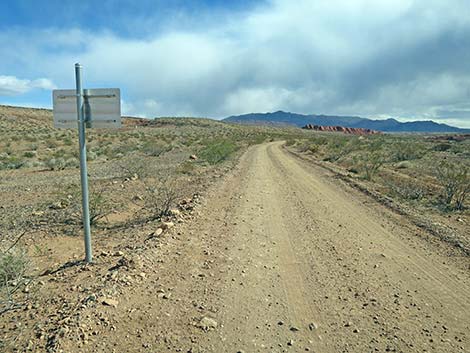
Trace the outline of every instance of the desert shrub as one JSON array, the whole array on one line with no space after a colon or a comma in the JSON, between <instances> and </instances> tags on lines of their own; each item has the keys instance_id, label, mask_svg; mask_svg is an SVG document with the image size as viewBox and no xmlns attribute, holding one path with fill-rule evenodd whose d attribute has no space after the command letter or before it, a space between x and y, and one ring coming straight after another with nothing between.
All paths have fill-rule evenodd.
<instances>
[{"instance_id":1,"label":"desert shrub","mask_svg":"<svg viewBox=\"0 0 470 353\"><path fill-rule=\"evenodd\" d=\"M27 141L32 142L37 142L38 140L38 138L36 136L32 135L27 135L23 138Z\"/></svg>"},{"instance_id":2,"label":"desert shrub","mask_svg":"<svg viewBox=\"0 0 470 353\"><path fill-rule=\"evenodd\" d=\"M58 211L58 216L63 224L82 225L82 202L81 187L78 185L71 185L61 191L56 196L60 200L51 206ZM107 195L106 189L101 185L94 183L89 187L89 206L90 226L96 226L99 222L99 221L107 217L113 210L115 205Z\"/></svg>"},{"instance_id":3,"label":"desert shrub","mask_svg":"<svg viewBox=\"0 0 470 353\"><path fill-rule=\"evenodd\" d=\"M172 150L172 145L168 143L158 142L147 142L142 148L142 150L146 155L151 156L157 157L163 154Z\"/></svg>"},{"instance_id":4,"label":"desert shrub","mask_svg":"<svg viewBox=\"0 0 470 353\"><path fill-rule=\"evenodd\" d=\"M433 148L434 151L441 151L441 152L449 150L451 147L452 149L452 145L448 143L440 143L436 145Z\"/></svg>"},{"instance_id":5,"label":"desert shrub","mask_svg":"<svg viewBox=\"0 0 470 353\"><path fill-rule=\"evenodd\" d=\"M422 186L417 183L413 181L398 180L394 180L386 183L390 191L393 196L397 196L403 199L408 200L422 200L426 193L426 190Z\"/></svg>"},{"instance_id":6,"label":"desert shrub","mask_svg":"<svg viewBox=\"0 0 470 353\"><path fill-rule=\"evenodd\" d=\"M448 209L462 210L465 206L465 202L470 192L470 174L469 167L457 161L452 162L450 161L443 161L437 165L436 173L437 179L443 188L442 201Z\"/></svg>"},{"instance_id":7,"label":"desert shrub","mask_svg":"<svg viewBox=\"0 0 470 353\"><path fill-rule=\"evenodd\" d=\"M289 139L285 142L285 146L294 146L296 144L296 140L294 139Z\"/></svg>"},{"instance_id":8,"label":"desert shrub","mask_svg":"<svg viewBox=\"0 0 470 353\"><path fill-rule=\"evenodd\" d=\"M322 137L315 137L311 142L315 144L320 146L323 145L327 145L329 141L330 140L326 137L320 136Z\"/></svg>"},{"instance_id":9,"label":"desert shrub","mask_svg":"<svg viewBox=\"0 0 470 353\"><path fill-rule=\"evenodd\" d=\"M249 139L248 142L249 145L253 145L260 144L264 142L268 139L268 136L264 134L257 134Z\"/></svg>"},{"instance_id":10,"label":"desert shrub","mask_svg":"<svg viewBox=\"0 0 470 353\"><path fill-rule=\"evenodd\" d=\"M53 157L56 158L64 157L67 153L63 148L61 148L57 149L53 154Z\"/></svg>"},{"instance_id":11,"label":"desert shrub","mask_svg":"<svg viewBox=\"0 0 470 353\"><path fill-rule=\"evenodd\" d=\"M67 167L75 168L73 167L79 167L79 160L77 158L73 157L69 158L65 161L66 168Z\"/></svg>"},{"instance_id":12,"label":"desert shrub","mask_svg":"<svg viewBox=\"0 0 470 353\"><path fill-rule=\"evenodd\" d=\"M297 150L302 153L309 151L309 149L311 145L311 144L305 141L304 141L298 145Z\"/></svg>"},{"instance_id":13,"label":"desert shrub","mask_svg":"<svg viewBox=\"0 0 470 353\"><path fill-rule=\"evenodd\" d=\"M27 283L26 272L29 265L29 260L25 251L17 246L15 241L15 243L7 248L0 249L0 314L15 307L15 303L13 296L17 290Z\"/></svg>"},{"instance_id":14,"label":"desert shrub","mask_svg":"<svg viewBox=\"0 0 470 353\"><path fill-rule=\"evenodd\" d=\"M46 141L46 145L47 147L52 149L58 147L58 145L56 141L57 140L51 139L50 139Z\"/></svg>"},{"instance_id":15,"label":"desert shrub","mask_svg":"<svg viewBox=\"0 0 470 353\"><path fill-rule=\"evenodd\" d=\"M36 153L32 151L27 151L23 153L23 157L27 158L31 158L35 157Z\"/></svg>"},{"instance_id":16,"label":"desert shrub","mask_svg":"<svg viewBox=\"0 0 470 353\"><path fill-rule=\"evenodd\" d=\"M107 198L103 189L92 188L92 190L89 201L90 221L90 226L95 226L98 222L100 220L107 217L111 213L113 209L114 204Z\"/></svg>"},{"instance_id":17,"label":"desert shrub","mask_svg":"<svg viewBox=\"0 0 470 353\"><path fill-rule=\"evenodd\" d=\"M383 165L386 161L386 160L382 153L378 152L372 152L370 153L364 152L360 154L353 157L353 162L355 168L361 172L366 180L372 180L379 170Z\"/></svg>"},{"instance_id":18,"label":"desert shrub","mask_svg":"<svg viewBox=\"0 0 470 353\"><path fill-rule=\"evenodd\" d=\"M358 151L365 147L364 146L363 142L357 137L353 136L355 137L349 137L345 139L345 143L341 145L340 150L338 154L339 158L343 158L347 156L351 155L356 151Z\"/></svg>"},{"instance_id":19,"label":"desert shrub","mask_svg":"<svg viewBox=\"0 0 470 353\"><path fill-rule=\"evenodd\" d=\"M182 162L179 166L177 171L182 174L186 174L189 175L193 173L195 169L195 166L193 162L189 161Z\"/></svg>"},{"instance_id":20,"label":"desert shrub","mask_svg":"<svg viewBox=\"0 0 470 353\"><path fill-rule=\"evenodd\" d=\"M108 145L107 146L102 148L102 154L109 158L120 158L124 156L129 154L137 149L137 146L131 144L116 146L115 147L112 145L112 141L108 141Z\"/></svg>"},{"instance_id":21,"label":"desert shrub","mask_svg":"<svg viewBox=\"0 0 470 353\"><path fill-rule=\"evenodd\" d=\"M19 169L24 166L25 163L26 162L21 159L15 156L10 156L10 157L3 161L3 169Z\"/></svg>"},{"instance_id":22,"label":"desert shrub","mask_svg":"<svg viewBox=\"0 0 470 353\"><path fill-rule=\"evenodd\" d=\"M398 162L410 160L420 159L425 155L426 151L423 145L412 141L399 141L401 142L394 143L390 146L393 157L392 156L393 161Z\"/></svg>"},{"instance_id":23,"label":"desert shrub","mask_svg":"<svg viewBox=\"0 0 470 353\"><path fill-rule=\"evenodd\" d=\"M147 192L150 197L150 210L153 211L153 215L159 218L168 215L169 211L175 204L180 194L176 184L169 181L165 181L167 182L160 183L154 187L147 188Z\"/></svg>"},{"instance_id":24,"label":"desert shrub","mask_svg":"<svg viewBox=\"0 0 470 353\"><path fill-rule=\"evenodd\" d=\"M324 159L325 161L335 162L350 153L350 149L347 148L348 141L346 137L342 136L336 136L330 138L326 146L327 153ZM320 140L317 142L322 143L322 141Z\"/></svg>"},{"instance_id":25,"label":"desert shrub","mask_svg":"<svg viewBox=\"0 0 470 353\"><path fill-rule=\"evenodd\" d=\"M87 151L87 159L88 161L92 161L96 159L98 155L97 154L95 151Z\"/></svg>"},{"instance_id":26,"label":"desert shrub","mask_svg":"<svg viewBox=\"0 0 470 353\"><path fill-rule=\"evenodd\" d=\"M138 198L138 202L135 203L140 206L140 210L138 211L138 215L140 218L144 217L145 220L151 220L160 219L165 216L169 215L169 210L176 206L178 199L182 197L183 193L181 183L169 175L155 179L146 179L144 183L145 187L145 192Z\"/></svg>"},{"instance_id":27,"label":"desert shrub","mask_svg":"<svg viewBox=\"0 0 470 353\"><path fill-rule=\"evenodd\" d=\"M21 251L11 251L0 253L0 287L3 288L10 285L9 284L13 281L17 280L23 276L25 272L27 262L25 253Z\"/></svg>"},{"instance_id":28,"label":"desert shrub","mask_svg":"<svg viewBox=\"0 0 470 353\"><path fill-rule=\"evenodd\" d=\"M316 154L319 150L319 146L314 144L312 144L308 146L308 151L312 153L312 154Z\"/></svg>"},{"instance_id":29,"label":"desert shrub","mask_svg":"<svg viewBox=\"0 0 470 353\"><path fill-rule=\"evenodd\" d=\"M45 162L45 166L50 170L62 170L66 168L67 164L64 158L51 158Z\"/></svg>"},{"instance_id":30,"label":"desert shrub","mask_svg":"<svg viewBox=\"0 0 470 353\"><path fill-rule=\"evenodd\" d=\"M388 143L387 142L389 141L387 136L381 135L375 135L377 136L371 135L373 136L369 136L365 143L367 144L369 150L374 151L383 150Z\"/></svg>"},{"instance_id":31,"label":"desert shrub","mask_svg":"<svg viewBox=\"0 0 470 353\"><path fill-rule=\"evenodd\" d=\"M448 152L459 155L463 158L470 158L470 139L465 140L467 141L458 141L454 143L452 143L451 148Z\"/></svg>"},{"instance_id":32,"label":"desert shrub","mask_svg":"<svg viewBox=\"0 0 470 353\"><path fill-rule=\"evenodd\" d=\"M229 140L224 139L222 140L213 140L207 143L205 147L198 153L199 157L207 162L212 165L220 163L227 159L238 149L237 145L233 142Z\"/></svg>"},{"instance_id":33,"label":"desert shrub","mask_svg":"<svg viewBox=\"0 0 470 353\"><path fill-rule=\"evenodd\" d=\"M139 178L141 179L149 177L153 175L155 171L151 167L151 165L147 159L139 158L134 157L136 156L128 156L120 162L119 167L121 171L122 176L126 178L133 179Z\"/></svg>"}]
</instances>

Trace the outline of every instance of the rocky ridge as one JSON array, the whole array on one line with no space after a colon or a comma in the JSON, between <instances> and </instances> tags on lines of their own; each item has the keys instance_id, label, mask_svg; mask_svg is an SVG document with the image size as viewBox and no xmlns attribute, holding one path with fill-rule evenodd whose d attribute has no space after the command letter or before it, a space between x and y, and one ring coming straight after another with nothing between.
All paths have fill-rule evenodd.
<instances>
[{"instance_id":1,"label":"rocky ridge","mask_svg":"<svg viewBox=\"0 0 470 353\"><path fill-rule=\"evenodd\" d=\"M340 126L325 126L308 124L303 127L303 129L319 131L332 132L341 132L346 134L363 135L368 135L383 134L383 132L375 130L362 128L352 128Z\"/></svg>"}]
</instances>

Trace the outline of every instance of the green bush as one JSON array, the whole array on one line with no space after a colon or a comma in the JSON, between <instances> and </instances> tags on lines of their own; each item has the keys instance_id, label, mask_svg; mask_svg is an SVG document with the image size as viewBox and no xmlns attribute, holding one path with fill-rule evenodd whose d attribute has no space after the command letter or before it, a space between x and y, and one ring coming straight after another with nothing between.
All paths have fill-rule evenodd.
<instances>
[{"instance_id":1,"label":"green bush","mask_svg":"<svg viewBox=\"0 0 470 353\"><path fill-rule=\"evenodd\" d=\"M384 156L379 152L373 152L371 153L363 153L354 157L353 160L355 166L358 170L362 172L363 176L366 180L372 180L379 170L383 165L386 161Z\"/></svg>"},{"instance_id":2,"label":"green bush","mask_svg":"<svg viewBox=\"0 0 470 353\"><path fill-rule=\"evenodd\" d=\"M212 165L220 163L227 159L238 149L237 145L233 142L229 140L213 140L206 145L198 154L200 158L206 161Z\"/></svg>"},{"instance_id":3,"label":"green bush","mask_svg":"<svg viewBox=\"0 0 470 353\"><path fill-rule=\"evenodd\" d=\"M97 154L96 152L92 151L87 151L87 159L88 161L92 161L96 159L98 155Z\"/></svg>"},{"instance_id":4,"label":"green bush","mask_svg":"<svg viewBox=\"0 0 470 353\"><path fill-rule=\"evenodd\" d=\"M25 163L26 162L21 159L15 156L12 156L5 160L4 160L2 168L5 169L19 169L24 166Z\"/></svg>"},{"instance_id":5,"label":"green bush","mask_svg":"<svg viewBox=\"0 0 470 353\"><path fill-rule=\"evenodd\" d=\"M298 145L297 150L302 153L309 151L311 144L307 143L309 142L304 141Z\"/></svg>"},{"instance_id":6,"label":"green bush","mask_svg":"<svg viewBox=\"0 0 470 353\"><path fill-rule=\"evenodd\" d=\"M308 151L312 153L313 154L317 153L319 150L319 146L314 144L313 144L309 146L308 147Z\"/></svg>"},{"instance_id":7,"label":"green bush","mask_svg":"<svg viewBox=\"0 0 470 353\"><path fill-rule=\"evenodd\" d=\"M348 142L347 138L343 136L334 136L329 139L326 145L327 154L325 158L326 161L335 162L337 161L351 152L351 149L347 148ZM321 140L318 142L322 143Z\"/></svg>"},{"instance_id":8,"label":"green bush","mask_svg":"<svg viewBox=\"0 0 470 353\"><path fill-rule=\"evenodd\" d=\"M426 151L423 145L416 142L410 141L400 141L402 142L395 143L390 146L392 150L393 156L393 160L396 162L419 159L425 155Z\"/></svg>"},{"instance_id":9,"label":"green bush","mask_svg":"<svg viewBox=\"0 0 470 353\"><path fill-rule=\"evenodd\" d=\"M61 158L66 157L64 156L68 153L62 148L61 148L57 150L53 153L53 157L56 158Z\"/></svg>"},{"instance_id":10,"label":"green bush","mask_svg":"<svg viewBox=\"0 0 470 353\"><path fill-rule=\"evenodd\" d=\"M434 151L442 151L440 152L446 151L452 148L452 145L448 143L440 143L436 145L433 148Z\"/></svg>"}]
</instances>

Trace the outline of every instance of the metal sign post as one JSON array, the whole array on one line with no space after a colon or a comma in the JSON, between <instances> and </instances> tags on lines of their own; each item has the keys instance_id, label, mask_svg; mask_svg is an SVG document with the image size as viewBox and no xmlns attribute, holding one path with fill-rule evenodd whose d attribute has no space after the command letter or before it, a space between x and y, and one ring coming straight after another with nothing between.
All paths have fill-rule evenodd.
<instances>
[{"instance_id":1,"label":"metal sign post","mask_svg":"<svg viewBox=\"0 0 470 353\"><path fill-rule=\"evenodd\" d=\"M80 164L81 187L82 193L82 211L84 232L85 250L85 261L88 263L92 262L91 232L90 231L89 206L88 185L88 175L87 170L86 149L85 122L83 91L81 76L82 67L79 63L75 64L76 88L77 116L78 122L79 142Z\"/></svg>"},{"instance_id":2,"label":"metal sign post","mask_svg":"<svg viewBox=\"0 0 470 353\"><path fill-rule=\"evenodd\" d=\"M78 62L75 66L76 86L76 90L53 90L53 99L54 126L58 128L74 128L78 125L79 138L80 168L82 199L82 212L84 232L85 250L85 260L88 264L92 262L92 253L90 223L89 208L88 181L86 150L86 128L117 128L121 127L120 93L120 89L83 89L81 75L82 71L82 67Z\"/></svg>"}]
</instances>

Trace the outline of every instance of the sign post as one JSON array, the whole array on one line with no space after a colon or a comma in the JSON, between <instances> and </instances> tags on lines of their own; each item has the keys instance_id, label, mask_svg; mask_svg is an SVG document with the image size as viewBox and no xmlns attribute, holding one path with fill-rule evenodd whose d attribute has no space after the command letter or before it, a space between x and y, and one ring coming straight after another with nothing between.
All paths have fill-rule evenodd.
<instances>
[{"instance_id":1,"label":"sign post","mask_svg":"<svg viewBox=\"0 0 470 353\"><path fill-rule=\"evenodd\" d=\"M84 233L85 249L85 260L88 264L92 262L91 234L90 230L89 207L88 184L87 161L86 150L85 119L83 99L83 90L81 76L82 67L79 63L75 63L76 89L77 117L78 122L80 165L81 186L82 194L82 212Z\"/></svg>"},{"instance_id":2,"label":"sign post","mask_svg":"<svg viewBox=\"0 0 470 353\"><path fill-rule=\"evenodd\" d=\"M88 264L92 262L92 254L89 207L88 181L86 147L86 128L121 128L120 89L83 89L82 82L82 67L78 62L75 66L76 90L53 90L53 103L54 125L57 128L76 128L78 122L81 185L82 197L82 213L84 233L85 251L85 260Z\"/></svg>"}]
</instances>

